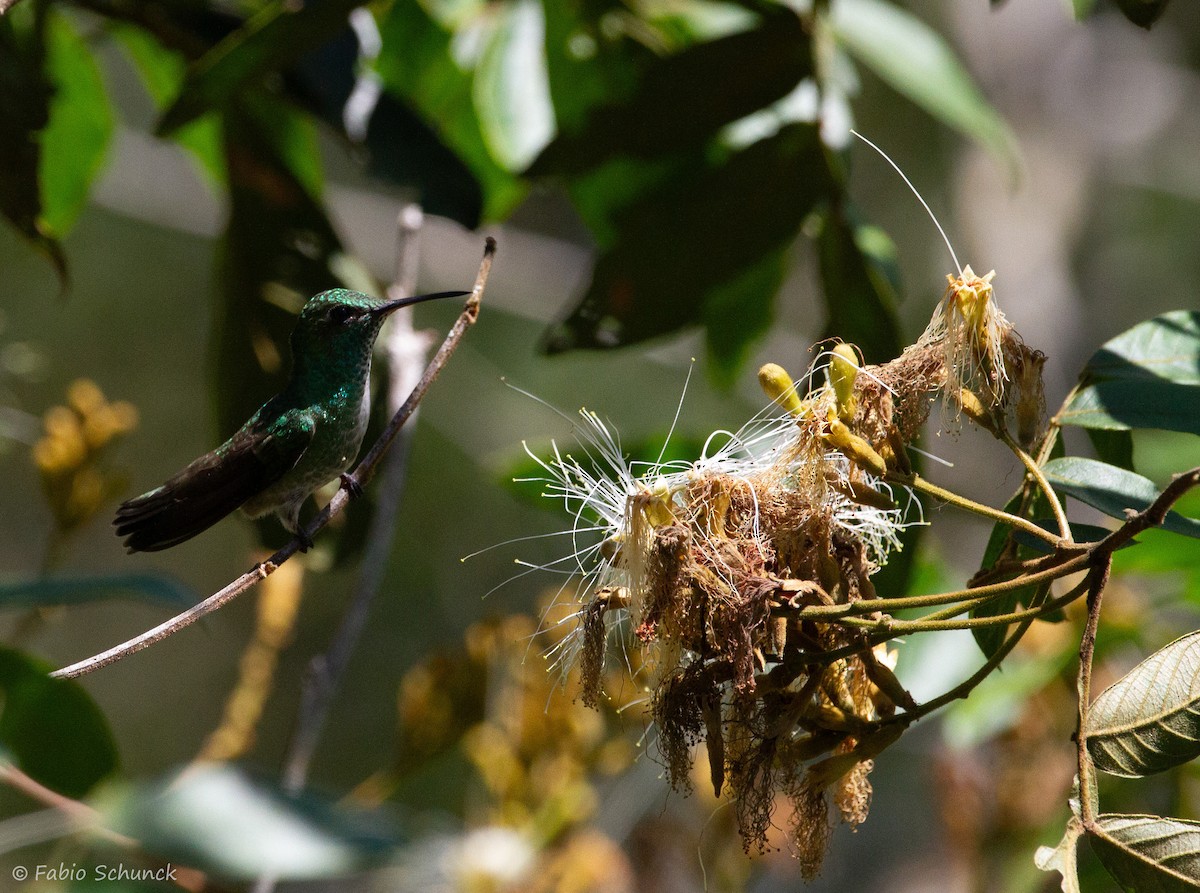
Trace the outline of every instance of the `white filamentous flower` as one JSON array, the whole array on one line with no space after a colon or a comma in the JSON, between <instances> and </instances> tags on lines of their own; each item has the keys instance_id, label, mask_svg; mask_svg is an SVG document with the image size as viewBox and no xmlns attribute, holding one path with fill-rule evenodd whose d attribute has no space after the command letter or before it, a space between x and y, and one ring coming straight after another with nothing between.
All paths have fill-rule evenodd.
<instances>
[{"instance_id":1,"label":"white filamentous flower","mask_svg":"<svg viewBox=\"0 0 1200 893\"><path fill-rule=\"evenodd\" d=\"M560 500L573 521L568 531L573 547L571 554L541 568L571 575L554 601L573 588L576 602L583 606L599 590L623 591L632 600L631 614L640 616L637 602L643 581L649 544L643 532L675 524L686 525L701 544L718 553L714 536L700 520L709 516L694 484L706 479L721 480L726 494L738 486L755 500L748 535L764 555L771 550L760 524L759 501L793 490L803 492L804 482L814 476L802 451L794 449L802 431L794 417L777 415L773 405L735 432L718 431L709 436L701 457L693 462L629 462L622 450L618 434L593 411L582 409L574 431L584 462L552 443L550 458L541 458L525 445L526 452L544 469L545 477L529 479L545 483L544 497ZM824 487L822 512L836 528L862 543L871 566L882 567L891 552L901 547L899 536L912 505L920 505L909 492L909 505L883 509L856 503L834 487ZM896 496L887 484L853 467L843 455L831 450L824 453L820 472L848 484L852 476L890 498ZM550 655L563 675L574 665L582 645L582 608L557 622L574 624L574 629L558 642ZM736 582L719 567L711 569L735 590Z\"/></svg>"}]
</instances>

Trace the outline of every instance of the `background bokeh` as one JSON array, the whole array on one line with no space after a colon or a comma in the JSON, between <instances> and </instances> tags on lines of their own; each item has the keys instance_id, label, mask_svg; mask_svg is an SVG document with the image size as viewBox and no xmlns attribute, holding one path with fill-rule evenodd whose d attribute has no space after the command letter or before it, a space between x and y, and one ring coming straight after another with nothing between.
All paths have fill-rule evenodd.
<instances>
[{"instance_id":1,"label":"background bokeh","mask_svg":"<svg viewBox=\"0 0 1200 893\"><path fill-rule=\"evenodd\" d=\"M310 783L339 797L391 762L397 747L397 692L407 671L436 651L461 652L466 629L480 620L536 610L558 578L523 572L513 559L545 564L564 553L561 539L505 541L566 528L568 520L518 497L506 480L522 458L521 443L569 442L570 423L550 410L595 409L631 443L666 433L696 358L676 431L686 439L737 426L764 405L752 371L765 360L802 372L825 325L811 245L799 243L769 331L732 389L711 383L702 336L693 331L614 351L542 355L539 339L587 285L594 247L563 196L546 187L535 192L509 220L476 233L432 216L421 230L420 290L469 287L486 232L498 237L499 253L480 320L429 395L417 422L392 562L317 752ZM929 1L904 4L945 36L1014 131L1021 154L1018 173L905 101L865 71L852 107L855 127L886 149L935 209L962 263L997 272L995 295L1027 342L1047 352L1047 405L1057 407L1086 358L1103 341L1157 312L1195 306L1200 269L1200 8L1177 1L1151 31L1138 30L1107 6L1078 23L1054 0L1013 0L1000 4ZM122 111L122 123L91 202L64 243L72 280L64 294L50 266L10 229L0 229L0 401L3 534L0 538L0 580L36 575L52 523L29 452L43 415L81 377L137 407L141 423L110 456L127 480L124 497L149 488L215 443L210 340L222 201L179 148L150 136L155 113L123 55L100 50L104 73ZM985 718L970 715L917 730L879 761L871 819L855 834L836 834L824 875L809 890L1050 890L1055 884L1032 870L1029 843L1053 843L1069 776L1070 745L1061 726L1030 730L1017 717L990 730L1017 737L1017 759L971 728ZM220 720L254 626L257 595L253 592L198 625L83 682L109 719L126 777L150 778L191 760ZM718 809L697 793L689 801L662 782L649 735L628 772L600 782L599 829L624 845L645 890L704 890L704 852L696 835L730 835ZM851 147L850 191L865 216L895 239L903 284L902 331L910 341L921 332L952 268L946 247L916 200L883 160L858 143ZM236 518L167 553L126 556L103 513L68 541L58 572L86 574L157 570L202 597L248 567L255 530ZM245 764L277 773L295 717L305 667L327 644L355 578L353 565L307 575L299 619L284 650ZM394 263L395 217L406 196L365 179L337 140L324 139L327 201L346 245L383 281ZM162 620L168 609L131 598L75 606L45 617L22 645L57 666L94 653ZM1021 479L1004 450L975 431L929 438L924 447L954 464L929 467L935 480L996 505ZM954 585L977 567L989 527L941 509L921 546L921 572ZM979 661L969 636L946 635L902 655L901 676L917 690L933 692ZM462 764L451 760L408 782L398 800L419 825L456 827ZM743 877L709 876L709 889L785 890L800 884L785 852L749 858ZM1161 476L1200 454L1192 437L1139 440L1139 458ZM443 331L455 316L452 306L419 308L417 325ZM997 783L982 780L1023 761L1044 771ZM19 796L0 790L0 812L11 817L29 809ZM1037 647L1058 654L1057 625ZM672 849L638 840L652 834L679 841ZM1043 692L1047 714L1063 707Z\"/></svg>"}]
</instances>

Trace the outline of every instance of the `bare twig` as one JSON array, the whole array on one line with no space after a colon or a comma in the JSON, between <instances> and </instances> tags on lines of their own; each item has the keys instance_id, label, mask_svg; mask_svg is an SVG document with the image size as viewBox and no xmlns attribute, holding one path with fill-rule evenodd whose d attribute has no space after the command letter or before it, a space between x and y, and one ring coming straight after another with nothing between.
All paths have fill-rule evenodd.
<instances>
[{"instance_id":1,"label":"bare twig","mask_svg":"<svg viewBox=\"0 0 1200 893\"><path fill-rule=\"evenodd\" d=\"M384 463L377 504L367 536L357 588L326 653L313 658L305 678L297 721L284 762L283 787L296 793L305 786L310 765L334 695L363 630L386 567L396 526L396 518L404 487L412 426L405 429ZM412 327L410 315L391 321L393 328L387 340L389 360L389 398L397 411L403 394L411 391L429 345ZM392 286L387 291L390 300L415 294L419 252L419 232L424 220L419 206L409 205L401 211L398 221L397 265Z\"/></svg>"},{"instance_id":2,"label":"bare twig","mask_svg":"<svg viewBox=\"0 0 1200 893\"><path fill-rule=\"evenodd\" d=\"M311 540L332 518L343 510L351 497L350 490L367 482L402 427L415 410L467 331L477 319L481 300L496 249L495 240L489 237L473 290L463 310L411 394L391 420L385 430L327 506L319 512L301 535L296 537L265 561L260 563L203 601L165 622L108 650L53 672L51 676L63 678L77 677L107 666L161 641L232 601L266 577L298 551L305 539Z\"/></svg>"}]
</instances>

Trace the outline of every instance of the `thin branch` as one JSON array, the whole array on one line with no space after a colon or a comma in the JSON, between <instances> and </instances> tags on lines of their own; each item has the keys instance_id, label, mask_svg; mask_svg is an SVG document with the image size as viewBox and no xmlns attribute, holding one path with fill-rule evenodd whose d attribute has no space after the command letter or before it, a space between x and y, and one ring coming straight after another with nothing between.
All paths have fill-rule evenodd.
<instances>
[{"instance_id":1,"label":"thin branch","mask_svg":"<svg viewBox=\"0 0 1200 893\"><path fill-rule=\"evenodd\" d=\"M326 653L312 659L304 682L297 721L284 762L283 787L295 793L304 788L310 766L335 693L363 631L390 555L398 511L404 487L412 426L405 429L383 466L376 508L370 524L357 587ZM388 341L390 383L388 392L397 410L403 394L410 390L428 344L411 326L411 317L394 319ZM397 264L392 286L387 291L390 300L415 294L419 252L419 233L424 220L419 206L410 204L400 212L397 227ZM413 341L421 341L419 348Z\"/></svg>"},{"instance_id":2,"label":"thin branch","mask_svg":"<svg viewBox=\"0 0 1200 893\"><path fill-rule=\"evenodd\" d=\"M1022 517L971 500L938 486L914 473L888 472L886 479L925 493L944 502L1024 531L1038 538L1053 544L1059 543L1060 538L1028 520Z\"/></svg>"},{"instance_id":3,"label":"thin branch","mask_svg":"<svg viewBox=\"0 0 1200 893\"><path fill-rule=\"evenodd\" d=\"M55 671L49 675L60 678L74 678L108 666L130 655L153 645L222 607L258 583L296 553L306 538L310 540L343 510L351 497L350 491L356 483L360 487L372 478L377 466L401 428L413 413L454 352L462 338L478 317L480 304L496 248L495 240L489 237L471 296L416 387L356 469L323 510L319 512L301 535L296 537L265 561L260 563L200 603L165 622L129 640L84 660Z\"/></svg>"}]
</instances>

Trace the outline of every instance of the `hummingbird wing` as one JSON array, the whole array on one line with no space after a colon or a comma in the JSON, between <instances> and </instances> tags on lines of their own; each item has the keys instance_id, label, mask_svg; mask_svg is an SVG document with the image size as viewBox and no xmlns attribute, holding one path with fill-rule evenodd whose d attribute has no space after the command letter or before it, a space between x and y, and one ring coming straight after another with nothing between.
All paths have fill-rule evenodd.
<instances>
[{"instance_id":1,"label":"hummingbird wing","mask_svg":"<svg viewBox=\"0 0 1200 893\"><path fill-rule=\"evenodd\" d=\"M157 488L120 504L113 522L118 536L125 537L124 544L128 552L162 550L182 542L207 529L279 479L296 465L313 439L317 427L310 413L293 409L268 426L256 426L252 421L216 450L201 456Z\"/></svg>"}]
</instances>

